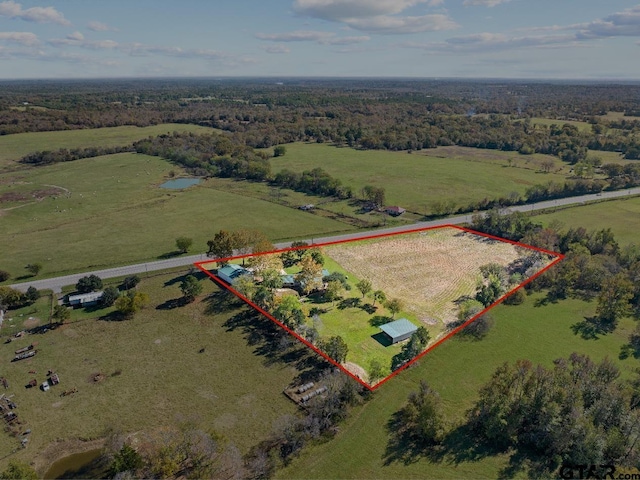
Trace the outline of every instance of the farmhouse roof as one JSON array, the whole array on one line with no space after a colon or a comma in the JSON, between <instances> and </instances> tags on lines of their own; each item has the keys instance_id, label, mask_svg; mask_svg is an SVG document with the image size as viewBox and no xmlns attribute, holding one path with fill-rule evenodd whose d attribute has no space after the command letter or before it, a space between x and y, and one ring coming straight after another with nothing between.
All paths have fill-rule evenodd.
<instances>
[{"instance_id":1,"label":"farmhouse roof","mask_svg":"<svg viewBox=\"0 0 640 480\"><path fill-rule=\"evenodd\" d=\"M219 276L221 274L233 279L238 277L247 273L246 269L239 265L231 264L221 268L217 270Z\"/></svg>"},{"instance_id":2,"label":"farmhouse roof","mask_svg":"<svg viewBox=\"0 0 640 480\"><path fill-rule=\"evenodd\" d=\"M405 318L402 318L395 321L384 324L380 326L381 330L388 335L393 338L397 338L408 334L412 334L419 329L415 325Z\"/></svg>"},{"instance_id":3,"label":"farmhouse roof","mask_svg":"<svg viewBox=\"0 0 640 480\"><path fill-rule=\"evenodd\" d=\"M69 302L75 302L84 303L94 301L99 299L103 295L103 291L99 291L93 292L83 294L71 295L67 298Z\"/></svg>"}]
</instances>

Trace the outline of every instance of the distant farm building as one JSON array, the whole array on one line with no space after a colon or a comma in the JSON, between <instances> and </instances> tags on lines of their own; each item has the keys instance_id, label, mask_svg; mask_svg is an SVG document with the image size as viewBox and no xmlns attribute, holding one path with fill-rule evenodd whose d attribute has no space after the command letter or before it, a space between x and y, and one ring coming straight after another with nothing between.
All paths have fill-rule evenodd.
<instances>
[{"instance_id":1,"label":"distant farm building","mask_svg":"<svg viewBox=\"0 0 640 480\"><path fill-rule=\"evenodd\" d=\"M380 326L381 330L388 336L393 344L410 338L412 334L416 332L419 329L415 325L405 318L402 318L397 320Z\"/></svg>"},{"instance_id":2,"label":"distant farm building","mask_svg":"<svg viewBox=\"0 0 640 480\"><path fill-rule=\"evenodd\" d=\"M309 211L309 210L313 210L315 207L315 205L313 204L307 204L299 207L300 210Z\"/></svg>"},{"instance_id":3,"label":"distant farm building","mask_svg":"<svg viewBox=\"0 0 640 480\"><path fill-rule=\"evenodd\" d=\"M387 213L392 216L397 216L401 215L406 211L404 208L397 206L390 206L385 208L386 213Z\"/></svg>"},{"instance_id":4,"label":"distant farm building","mask_svg":"<svg viewBox=\"0 0 640 480\"><path fill-rule=\"evenodd\" d=\"M231 284L239 277L250 273L248 270L239 265L232 264L218 269L217 274L219 278L230 284Z\"/></svg>"},{"instance_id":5,"label":"distant farm building","mask_svg":"<svg viewBox=\"0 0 640 480\"><path fill-rule=\"evenodd\" d=\"M83 294L73 295L68 296L68 305L75 307L84 307L96 305L102 296L104 291L97 291Z\"/></svg>"}]
</instances>

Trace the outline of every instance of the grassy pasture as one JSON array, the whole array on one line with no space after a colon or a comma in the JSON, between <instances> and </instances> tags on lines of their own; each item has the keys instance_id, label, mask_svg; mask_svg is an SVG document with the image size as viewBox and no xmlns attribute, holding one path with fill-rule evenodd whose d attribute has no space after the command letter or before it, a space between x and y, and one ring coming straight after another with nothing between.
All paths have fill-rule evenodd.
<instances>
[{"instance_id":1,"label":"grassy pasture","mask_svg":"<svg viewBox=\"0 0 640 480\"><path fill-rule=\"evenodd\" d=\"M614 200L562 209L555 212L536 215L532 219L547 225L554 220L561 222L565 229L572 227L576 228L581 226L591 230L606 228L611 228L621 246L631 243L640 244L640 239L638 235L640 231L640 197L633 197L628 199Z\"/></svg>"},{"instance_id":2,"label":"grassy pasture","mask_svg":"<svg viewBox=\"0 0 640 480\"><path fill-rule=\"evenodd\" d=\"M148 432L158 427L171 425L181 419L193 419L205 430L214 429L239 447L242 452L260 441L271 429L272 422L283 415L296 413L296 407L281 392L304 368L256 353L260 345L247 346L246 331L235 326L234 317L240 310L207 299L207 295L220 292L210 280L202 280L206 291L194 304L172 309L160 308L167 300L180 297L179 284L181 272L143 278L137 289L150 294L150 305L129 321L107 321L94 319L105 312L96 312L93 319L75 318L68 324L42 335L29 335L7 344L0 343L1 374L9 380L10 387L6 394L13 394L19 417L27 422L23 428L32 428L30 447L12 454L19 441L0 431L1 471L10 460L34 461L41 472L46 466L46 458L64 450L64 441L99 438L110 425L125 432ZM25 389L24 385L33 377L42 383L49 368L59 372L61 383L45 393L36 388ZM15 349L37 341L38 354L31 359L11 363ZM90 382L89 377L98 371L107 376L99 383ZM76 387L79 393L61 398L60 392Z\"/></svg>"},{"instance_id":3,"label":"grassy pasture","mask_svg":"<svg viewBox=\"0 0 640 480\"><path fill-rule=\"evenodd\" d=\"M606 120L613 120L617 121L622 120L630 120L628 121L636 120L640 120L640 117L636 116L626 116L625 117L624 112L614 112L610 111L605 115L600 116L599 118Z\"/></svg>"},{"instance_id":4,"label":"grassy pasture","mask_svg":"<svg viewBox=\"0 0 640 480\"><path fill-rule=\"evenodd\" d=\"M181 171L168 162L156 157L126 153L106 156L14 172L3 177L0 194L45 185L59 187L61 194L9 210L0 210L0 221L4 227L0 230L0 268L8 271L16 278L25 273L24 264L37 261L45 265L41 275L53 276L94 267L131 263L153 259L175 251L175 237L186 236L194 238L193 253L206 251L206 241L219 229L253 228L263 231L272 241L307 237L354 229L349 225L254 198L209 188L209 182L184 190L158 189L170 170Z\"/></svg>"},{"instance_id":5,"label":"grassy pasture","mask_svg":"<svg viewBox=\"0 0 640 480\"><path fill-rule=\"evenodd\" d=\"M409 393L418 389L419 380L425 380L440 393L446 415L451 423L462 421L466 410L471 407L480 386L488 381L494 370L502 363L524 358L550 366L555 358L568 356L573 351L589 355L596 361L609 357L621 366L625 378L639 363L634 359L618 360L618 353L636 324L630 319L624 319L614 333L595 340L584 340L570 330L571 325L594 313L596 303L570 299L559 303L535 306L542 296L534 295L527 298L524 304L517 307L499 306L491 310L497 323L487 337L480 341L470 341L456 337L446 342L421 359L418 366L404 371L382 386L368 403L355 409L334 440L324 444L309 447L287 468L277 473L277 478L403 478L413 479L434 478L499 478L499 471L508 464L508 455L488 456L465 455L473 439L457 437L442 459L431 461L424 455L410 455L398 460L396 451L389 446L390 433L386 427L393 414L403 406Z\"/></svg>"},{"instance_id":6,"label":"grassy pasture","mask_svg":"<svg viewBox=\"0 0 640 480\"><path fill-rule=\"evenodd\" d=\"M287 145L286 155L272 159L272 169L275 173L287 167L298 172L319 166L347 185L352 186L357 194L362 187L367 184L385 187L388 205L401 205L408 210L422 214L429 213L434 202L445 200L450 200L461 206L487 197L493 198L513 192L524 193L527 188L535 184L565 180L564 174L536 172L535 159L512 152L494 152L491 160L481 157L474 157L475 149L458 150L457 156L446 156L443 150L425 150L410 154L406 152L363 151L323 144L292 143ZM513 158L513 167L508 166L508 158Z\"/></svg>"},{"instance_id":7,"label":"grassy pasture","mask_svg":"<svg viewBox=\"0 0 640 480\"><path fill-rule=\"evenodd\" d=\"M147 127L125 126L76 130L70 130L47 132L31 132L0 136L0 168L10 165L12 160L16 160L32 152L48 150L56 150L62 148L85 148L94 146L107 147L123 146L150 136L154 136L175 131L201 133L210 133L214 129L188 124L162 124Z\"/></svg>"}]
</instances>

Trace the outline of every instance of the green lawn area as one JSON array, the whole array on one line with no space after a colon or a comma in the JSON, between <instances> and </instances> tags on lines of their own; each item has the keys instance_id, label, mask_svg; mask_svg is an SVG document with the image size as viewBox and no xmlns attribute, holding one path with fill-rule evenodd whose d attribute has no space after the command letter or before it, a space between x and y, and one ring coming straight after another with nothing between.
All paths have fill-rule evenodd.
<instances>
[{"instance_id":1,"label":"green lawn area","mask_svg":"<svg viewBox=\"0 0 640 480\"><path fill-rule=\"evenodd\" d=\"M287 468L278 472L277 478L452 478L498 478L500 469L507 465L508 457L504 455L489 457L465 458L462 447L455 453L462 453L457 457L451 452L440 461L431 461L424 456L411 457L407 462L391 460L392 451L387 451L390 435L387 426L393 414L403 406L410 392L417 390L420 380L425 380L441 395L445 412L451 424L462 421L465 412L473 403L480 386L487 382L495 369L503 363L525 358L551 366L554 359L576 352L590 355L596 361L609 357L621 366L624 376L628 376L639 364L636 359L618 360L618 353L636 324L630 319L624 319L614 333L596 340L584 340L572 333L571 325L594 313L596 304L572 299L536 307L536 301L542 297L535 294L519 307L499 306L492 310L497 323L486 338L480 341L463 340L455 337L440 346L421 359L418 366L404 371L383 385L365 405L355 408L335 438L330 442L309 447Z\"/></svg>"},{"instance_id":2,"label":"green lawn area","mask_svg":"<svg viewBox=\"0 0 640 480\"><path fill-rule=\"evenodd\" d=\"M361 188L366 184L384 187L386 191L387 204L400 206L420 214L430 214L433 202L451 200L458 206L465 206L474 201L508 195L512 192L524 193L527 188L535 184L565 180L565 175L538 172L530 165L517 166L531 160L516 153L497 152L490 158L473 156L471 152L460 153L456 156L431 156L431 149L410 154L406 152L364 151L322 144L293 143L286 145L286 155L272 159L272 171L277 172L285 168L298 172L319 166L347 185L351 186L358 195ZM508 166L508 156L515 158L512 168ZM441 151L432 153L442 155Z\"/></svg>"},{"instance_id":3,"label":"green lawn area","mask_svg":"<svg viewBox=\"0 0 640 480\"><path fill-rule=\"evenodd\" d=\"M32 132L0 136L0 168L10 165L12 160L17 160L29 153L37 151L52 150L63 148L85 148L94 146L107 147L124 146L147 137L175 131L201 133L209 133L215 130L210 128L186 124L162 124L147 127L125 126L90 129L56 131L50 132Z\"/></svg>"},{"instance_id":4,"label":"green lawn area","mask_svg":"<svg viewBox=\"0 0 640 480\"><path fill-rule=\"evenodd\" d=\"M158 157L126 153L81 160L14 172L4 176L0 194L27 188L59 188L54 196L31 202L22 207L0 212L3 227L0 231L0 269L9 271L14 279L25 274L24 265L37 261L45 266L40 276L54 276L62 273L150 260L175 251L175 239L180 236L188 236L194 239L193 253L206 251L206 242L220 229L252 228L262 231L273 241L301 238L356 230L347 224L266 201L218 190L207 182L185 190L168 190L158 188L172 170L180 173L181 169Z\"/></svg>"},{"instance_id":5,"label":"green lawn area","mask_svg":"<svg viewBox=\"0 0 640 480\"><path fill-rule=\"evenodd\" d=\"M614 200L562 209L555 212L532 216L533 220L547 225L554 220L561 222L565 229L583 227L592 230L607 228L611 228L621 246L631 243L640 244L639 234L640 230L640 196L627 199Z\"/></svg>"},{"instance_id":6,"label":"green lawn area","mask_svg":"<svg viewBox=\"0 0 640 480\"><path fill-rule=\"evenodd\" d=\"M29 462L35 461L41 474L46 466L44 458L71 440L100 438L109 427L129 433L150 433L156 428L189 419L205 431L214 430L236 445L243 453L268 435L276 418L297 413L297 407L282 394L282 390L308 367L280 359L288 350L281 350L271 357L260 341L247 345L247 330L232 319L242 310L226 305L217 295L215 301L208 300L207 295L221 292L209 279L203 280L204 292L193 304L173 309L166 308L166 301L180 297L179 283L184 271L143 278L137 289L150 295L150 305L129 321L107 321L95 319L105 312L94 312L93 318L74 318L71 323L41 335L30 335L6 344L0 342L1 375L8 379L10 387L6 392L18 406L16 413L26 422L22 428L32 428L29 448L10 454L19 445L19 441L0 431L0 472L13 459ZM33 377L42 383L49 368L59 373L61 384L44 393L37 388L25 389L24 385ZM14 350L37 341L38 354L31 359L13 363ZM90 382L90 376L98 371L107 377L99 383ZM60 393L75 386L79 391L74 395L61 398ZM295 344L293 350L307 348Z\"/></svg>"}]
</instances>

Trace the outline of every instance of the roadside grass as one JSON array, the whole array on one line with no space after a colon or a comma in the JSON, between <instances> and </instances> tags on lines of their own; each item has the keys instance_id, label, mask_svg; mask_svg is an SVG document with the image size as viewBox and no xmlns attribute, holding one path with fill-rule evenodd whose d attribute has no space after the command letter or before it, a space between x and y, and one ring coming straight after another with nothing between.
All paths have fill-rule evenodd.
<instances>
[{"instance_id":1,"label":"roadside grass","mask_svg":"<svg viewBox=\"0 0 640 480\"><path fill-rule=\"evenodd\" d=\"M40 262L44 267L39 278L95 268L153 260L175 251L175 239L180 236L188 236L194 239L192 253L206 252L206 241L220 229L250 228L262 231L273 241L302 238L342 232L355 231L355 227L333 220L254 198L209 188L209 181L185 190L170 190L158 188L172 170L180 174L181 169L160 158L136 154L124 153L47 166L5 175L7 181L31 183L35 185L54 185L68 190L71 194L61 193L14 209L1 211L3 228L0 232L0 269L10 271L13 283L26 273L24 267L27 263Z\"/></svg>"},{"instance_id":2,"label":"roadside grass","mask_svg":"<svg viewBox=\"0 0 640 480\"><path fill-rule=\"evenodd\" d=\"M0 168L11 165L15 161L30 153L38 151L53 150L64 148L84 148L96 146L103 147L125 146L135 141L143 139L149 136L155 136L165 133L170 133L174 131L200 133L209 133L216 130L201 126L186 124L174 124L170 123L144 127L128 126L110 127L91 129L69 130L46 132L31 132L0 136Z\"/></svg>"},{"instance_id":3,"label":"roadside grass","mask_svg":"<svg viewBox=\"0 0 640 480\"><path fill-rule=\"evenodd\" d=\"M531 218L535 221L547 225L554 221L560 222L564 229L584 227L588 230L595 230L605 228L611 229L620 245L627 245L631 243L640 244L640 239L638 235L640 231L640 197L631 197L633 198L605 201L587 205L582 205L560 209L554 212L536 215Z\"/></svg>"},{"instance_id":4,"label":"roadside grass","mask_svg":"<svg viewBox=\"0 0 640 480\"><path fill-rule=\"evenodd\" d=\"M487 456L471 455L469 448L473 438L456 438L458 444L449 446L447 453L441 460L429 460L427 451L422 455L412 455L394 450L389 441L391 437L387 425L395 412L402 408L410 392L417 390L420 380L424 380L440 393L448 420L453 425L463 421L465 411L470 408L477 397L477 390L489 380L496 368L504 363L526 358L549 367L554 359L567 356L574 352L586 354L596 361L608 357L622 368L623 378L629 378L633 369L639 366L636 359L618 360L618 353L636 324L630 319L623 319L614 333L595 340L585 340L573 333L570 326L595 312L595 303L572 299L544 304L542 295L537 294L527 297L524 304L516 307L500 305L491 311L497 322L486 338L480 341L472 341L456 336L435 349L419 361L419 365L408 369L384 384L365 405L355 408L332 442L306 448L300 458L294 460L291 465L277 473L278 478L499 478L501 469L508 464L508 455Z\"/></svg>"},{"instance_id":5,"label":"roadside grass","mask_svg":"<svg viewBox=\"0 0 640 480\"><path fill-rule=\"evenodd\" d=\"M458 207L487 198L492 199L498 196L507 196L512 192L524 193L527 188L533 185L550 181L563 181L566 177L562 174L538 172L530 168L520 168L516 166L523 158L513 151L508 154L515 159L513 168L508 166L506 153L497 151L493 161L481 161L463 156L445 158L432 156L430 149L410 154L406 152L366 151L323 144L294 143L286 145L286 155L272 159L272 169L274 173L286 168L298 172L320 166L330 174L353 188L356 195L360 197L360 189L367 184L386 188L386 205L398 205L422 215L431 213L434 202L451 201ZM504 157L502 165L496 161Z\"/></svg>"},{"instance_id":6,"label":"roadside grass","mask_svg":"<svg viewBox=\"0 0 640 480\"><path fill-rule=\"evenodd\" d=\"M47 466L41 460L50 449L71 440L100 438L109 427L128 433L145 432L189 419L206 431L213 429L238 446L243 453L268 435L274 420L285 414L295 414L298 408L281 393L305 368L294 362L287 363L263 353L270 348L259 341L248 345L248 331L239 327L245 309L224 303L217 286L208 279L201 280L205 291L193 304L170 309L166 301L180 297L179 282L185 271L143 278L137 289L150 295L150 305L129 321L106 321L93 318L77 318L70 323L44 334L27 335L8 344L0 344L1 374L9 380L10 388L6 392L18 406L16 412L32 432L29 448L12 453L19 445L19 441L4 432L0 433L0 471L12 460L35 461L41 474ZM32 377L42 384L48 369L56 370L62 382L46 393L36 388L27 389L23 387ZM15 349L37 342L38 355L28 360L10 363ZM91 375L100 372L107 378L97 383L90 381ZM62 398L59 394L74 387L78 389L77 393Z\"/></svg>"}]
</instances>

